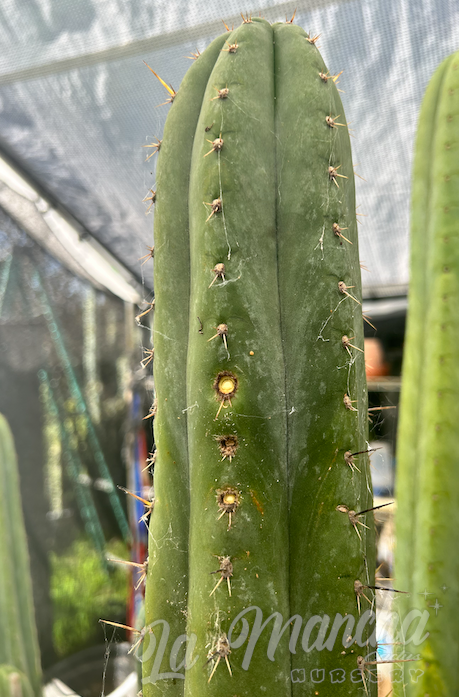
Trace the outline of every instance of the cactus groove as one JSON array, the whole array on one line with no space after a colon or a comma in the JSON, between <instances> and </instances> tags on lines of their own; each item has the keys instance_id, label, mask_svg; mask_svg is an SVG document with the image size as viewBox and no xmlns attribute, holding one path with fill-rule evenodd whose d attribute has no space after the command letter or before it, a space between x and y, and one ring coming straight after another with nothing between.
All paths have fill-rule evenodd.
<instances>
[{"instance_id":1,"label":"cactus groove","mask_svg":"<svg viewBox=\"0 0 459 697\"><path fill-rule=\"evenodd\" d=\"M158 159L155 219L155 264L154 371L158 410L154 425L157 454L155 470L155 508L151 519L144 650L143 697L270 694L276 697L317 694L319 677L328 695L361 695L363 663L356 660L374 650L367 644L374 628L367 622L358 643L346 641L369 605L354 588L374 585L373 515L351 516L371 506L372 497L367 448L367 398L363 354L363 332L353 169L349 138L340 97L314 42L300 27L246 18L240 27L216 40L195 62L178 91L167 120ZM365 676L365 690L374 696L374 687ZM256 643L252 630L258 621L261 633ZM166 637L161 620L169 622L170 634ZM245 613L232 630L230 625L240 613Z\"/></svg>"},{"instance_id":2,"label":"cactus groove","mask_svg":"<svg viewBox=\"0 0 459 697\"><path fill-rule=\"evenodd\" d=\"M407 679L406 696L448 697L459 693L457 659L459 648L459 631L456 619L456 610L459 599L459 560L456 553L459 525L459 480L457 476L459 401L459 371L457 357L459 338L457 311L459 300L459 176L457 168L458 155L459 87L459 53L448 57L439 67L428 85L420 112L414 157L411 218L411 273L398 437L397 466L397 529L396 574L398 587L410 592L410 596L403 604L403 615L413 609L430 614L426 629L430 636L419 646L407 647L408 651L421 655L421 662L413 665L424 672L415 684Z\"/></svg>"}]
</instances>

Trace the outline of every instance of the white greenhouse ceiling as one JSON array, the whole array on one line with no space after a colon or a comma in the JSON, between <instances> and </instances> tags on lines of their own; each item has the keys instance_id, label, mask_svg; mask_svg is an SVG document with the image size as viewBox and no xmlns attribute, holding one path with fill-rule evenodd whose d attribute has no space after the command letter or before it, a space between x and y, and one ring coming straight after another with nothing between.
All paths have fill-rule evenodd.
<instances>
[{"instance_id":1,"label":"white greenhouse ceiling","mask_svg":"<svg viewBox=\"0 0 459 697\"><path fill-rule=\"evenodd\" d=\"M285 21L296 10L295 23L320 36L320 50L332 75L341 71L340 86L347 119L353 130L353 156L357 173L357 203L362 216L360 247L366 296L404 294L408 275L410 175L416 124L423 92L436 66L459 47L459 4L453 0L381 0L270 2L245 2L243 7L232 0L181 3L147 0L6 0L0 4L0 157L0 205L28 231L59 256L79 274L93 279L126 299L136 301L152 288L152 267L140 260L152 243L153 209L148 216L142 200L155 185L155 156L146 161L149 150L142 147L160 137L169 106L156 106L165 101L165 90L144 65L143 60L176 89L190 64L189 54L203 50L212 39L225 30L221 19L229 25L241 23L240 12L263 16L271 21ZM111 281L93 268L98 254L108 277L113 270Z\"/></svg>"}]
</instances>

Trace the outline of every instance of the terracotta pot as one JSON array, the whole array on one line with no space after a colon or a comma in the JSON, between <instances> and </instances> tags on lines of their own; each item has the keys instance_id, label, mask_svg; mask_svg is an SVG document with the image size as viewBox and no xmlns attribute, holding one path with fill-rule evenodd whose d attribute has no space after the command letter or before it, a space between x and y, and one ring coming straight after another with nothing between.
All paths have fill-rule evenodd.
<instances>
[{"instance_id":1,"label":"terracotta pot","mask_svg":"<svg viewBox=\"0 0 459 697\"><path fill-rule=\"evenodd\" d=\"M373 378L389 375L389 364L384 359L384 350L380 339L376 338L365 338L364 342L366 374L367 378Z\"/></svg>"}]
</instances>

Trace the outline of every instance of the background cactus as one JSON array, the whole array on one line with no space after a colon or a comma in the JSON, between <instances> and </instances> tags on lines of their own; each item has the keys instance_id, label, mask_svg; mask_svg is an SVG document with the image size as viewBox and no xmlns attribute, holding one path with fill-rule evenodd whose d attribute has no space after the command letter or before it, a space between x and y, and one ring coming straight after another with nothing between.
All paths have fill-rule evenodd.
<instances>
[{"instance_id":1,"label":"background cactus","mask_svg":"<svg viewBox=\"0 0 459 697\"><path fill-rule=\"evenodd\" d=\"M11 666L1 665L0 668L0 694L3 697L34 697L34 693L26 676L15 668Z\"/></svg>"},{"instance_id":2,"label":"background cactus","mask_svg":"<svg viewBox=\"0 0 459 697\"><path fill-rule=\"evenodd\" d=\"M363 354L363 335L353 169L348 132L338 91L317 50L316 39L291 23L271 25L263 19L246 17L239 28L215 40L191 67L173 101L160 147L155 198L155 310L154 323L156 414L155 507L151 518L144 649L144 696L161 695L311 695L318 689L313 677L332 695L361 695L360 673L365 673L367 694L374 694L362 660L372 647L353 645L343 649L341 627L335 644L320 651L337 613L349 623L345 637L353 633L351 616L357 621L373 591L362 587L374 585L374 547L372 514L353 517L373 505L367 451L367 398ZM274 656L268 657L274 618L266 625L247 666L247 641L237 649L241 621L233 632L231 654L227 637L232 620L249 607L260 608L264 622L277 611L281 635ZM314 626L307 652L301 646L304 625L328 614L331 620L325 639ZM184 635L196 636L184 671ZM257 612L253 609L244 616L251 630ZM175 641L182 647L176 660L169 659ZM365 644L374 628L366 623L362 636ZM295 654L288 642L299 633Z\"/></svg>"},{"instance_id":3,"label":"background cactus","mask_svg":"<svg viewBox=\"0 0 459 697\"><path fill-rule=\"evenodd\" d=\"M419 118L413 174L411 230L411 273L407 330L404 354L397 459L397 531L396 574L398 587L411 593L403 605L403 614L414 608L431 613L427 628L431 636L419 647L407 647L413 653L421 652L422 661L415 665L425 672L416 683L407 680L406 695L446 696L459 694L459 678L457 659L459 648L459 629L456 618L459 595L459 559L457 553L459 522L459 484L457 473L459 438L457 425L459 420L459 367L457 359L459 328L456 315L459 302L459 173L457 168L459 103L459 53L445 59L436 71L426 91Z\"/></svg>"},{"instance_id":4,"label":"background cactus","mask_svg":"<svg viewBox=\"0 0 459 697\"><path fill-rule=\"evenodd\" d=\"M0 642L0 694L23 697L36 696L41 696L41 667L34 613L27 542L20 496L17 462L12 435L5 418L0 414L0 614L1 621Z\"/></svg>"}]
</instances>

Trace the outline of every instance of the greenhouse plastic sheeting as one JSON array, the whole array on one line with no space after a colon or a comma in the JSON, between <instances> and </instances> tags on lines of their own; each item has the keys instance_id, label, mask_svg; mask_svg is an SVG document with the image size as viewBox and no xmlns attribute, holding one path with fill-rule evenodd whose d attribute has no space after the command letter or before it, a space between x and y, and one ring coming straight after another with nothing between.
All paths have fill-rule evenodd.
<instances>
[{"instance_id":1,"label":"greenhouse plastic sheeting","mask_svg":"<svg viewBox=\"0 0 459 697\"><path fill-rule=\"evenodd\" d=\"M357 202L362 218L360 250L362 262L370 271L362 274L367 291L402 292L408 281L409 215L410 177L414 136L421 99L430 77L442 59L459 48L459 4L451 0L382 0L345 2L239 3L228 0L180 3L145 0L4 0L0 7L0 146L41 188L66 208L83 226L150 288L152 283L151 265L138 261L152 243L152 214L145 215L146 205L141 202L155 184L155 156L146 161L149 150L141 147L160 137L169 106L158 106L168 97L164 89L141 61L145 61L176 89L191 61L186 56L205 47L223 29L222 19L230 26L240 23L240 11L264 16L271 21L290 19L296 7L295 23L320 36L319 47L332 75L344 70L339 82L347 118L353 130L352 144L357 173L366 180L357 179Z\"/></svg>"}]
</instances>

